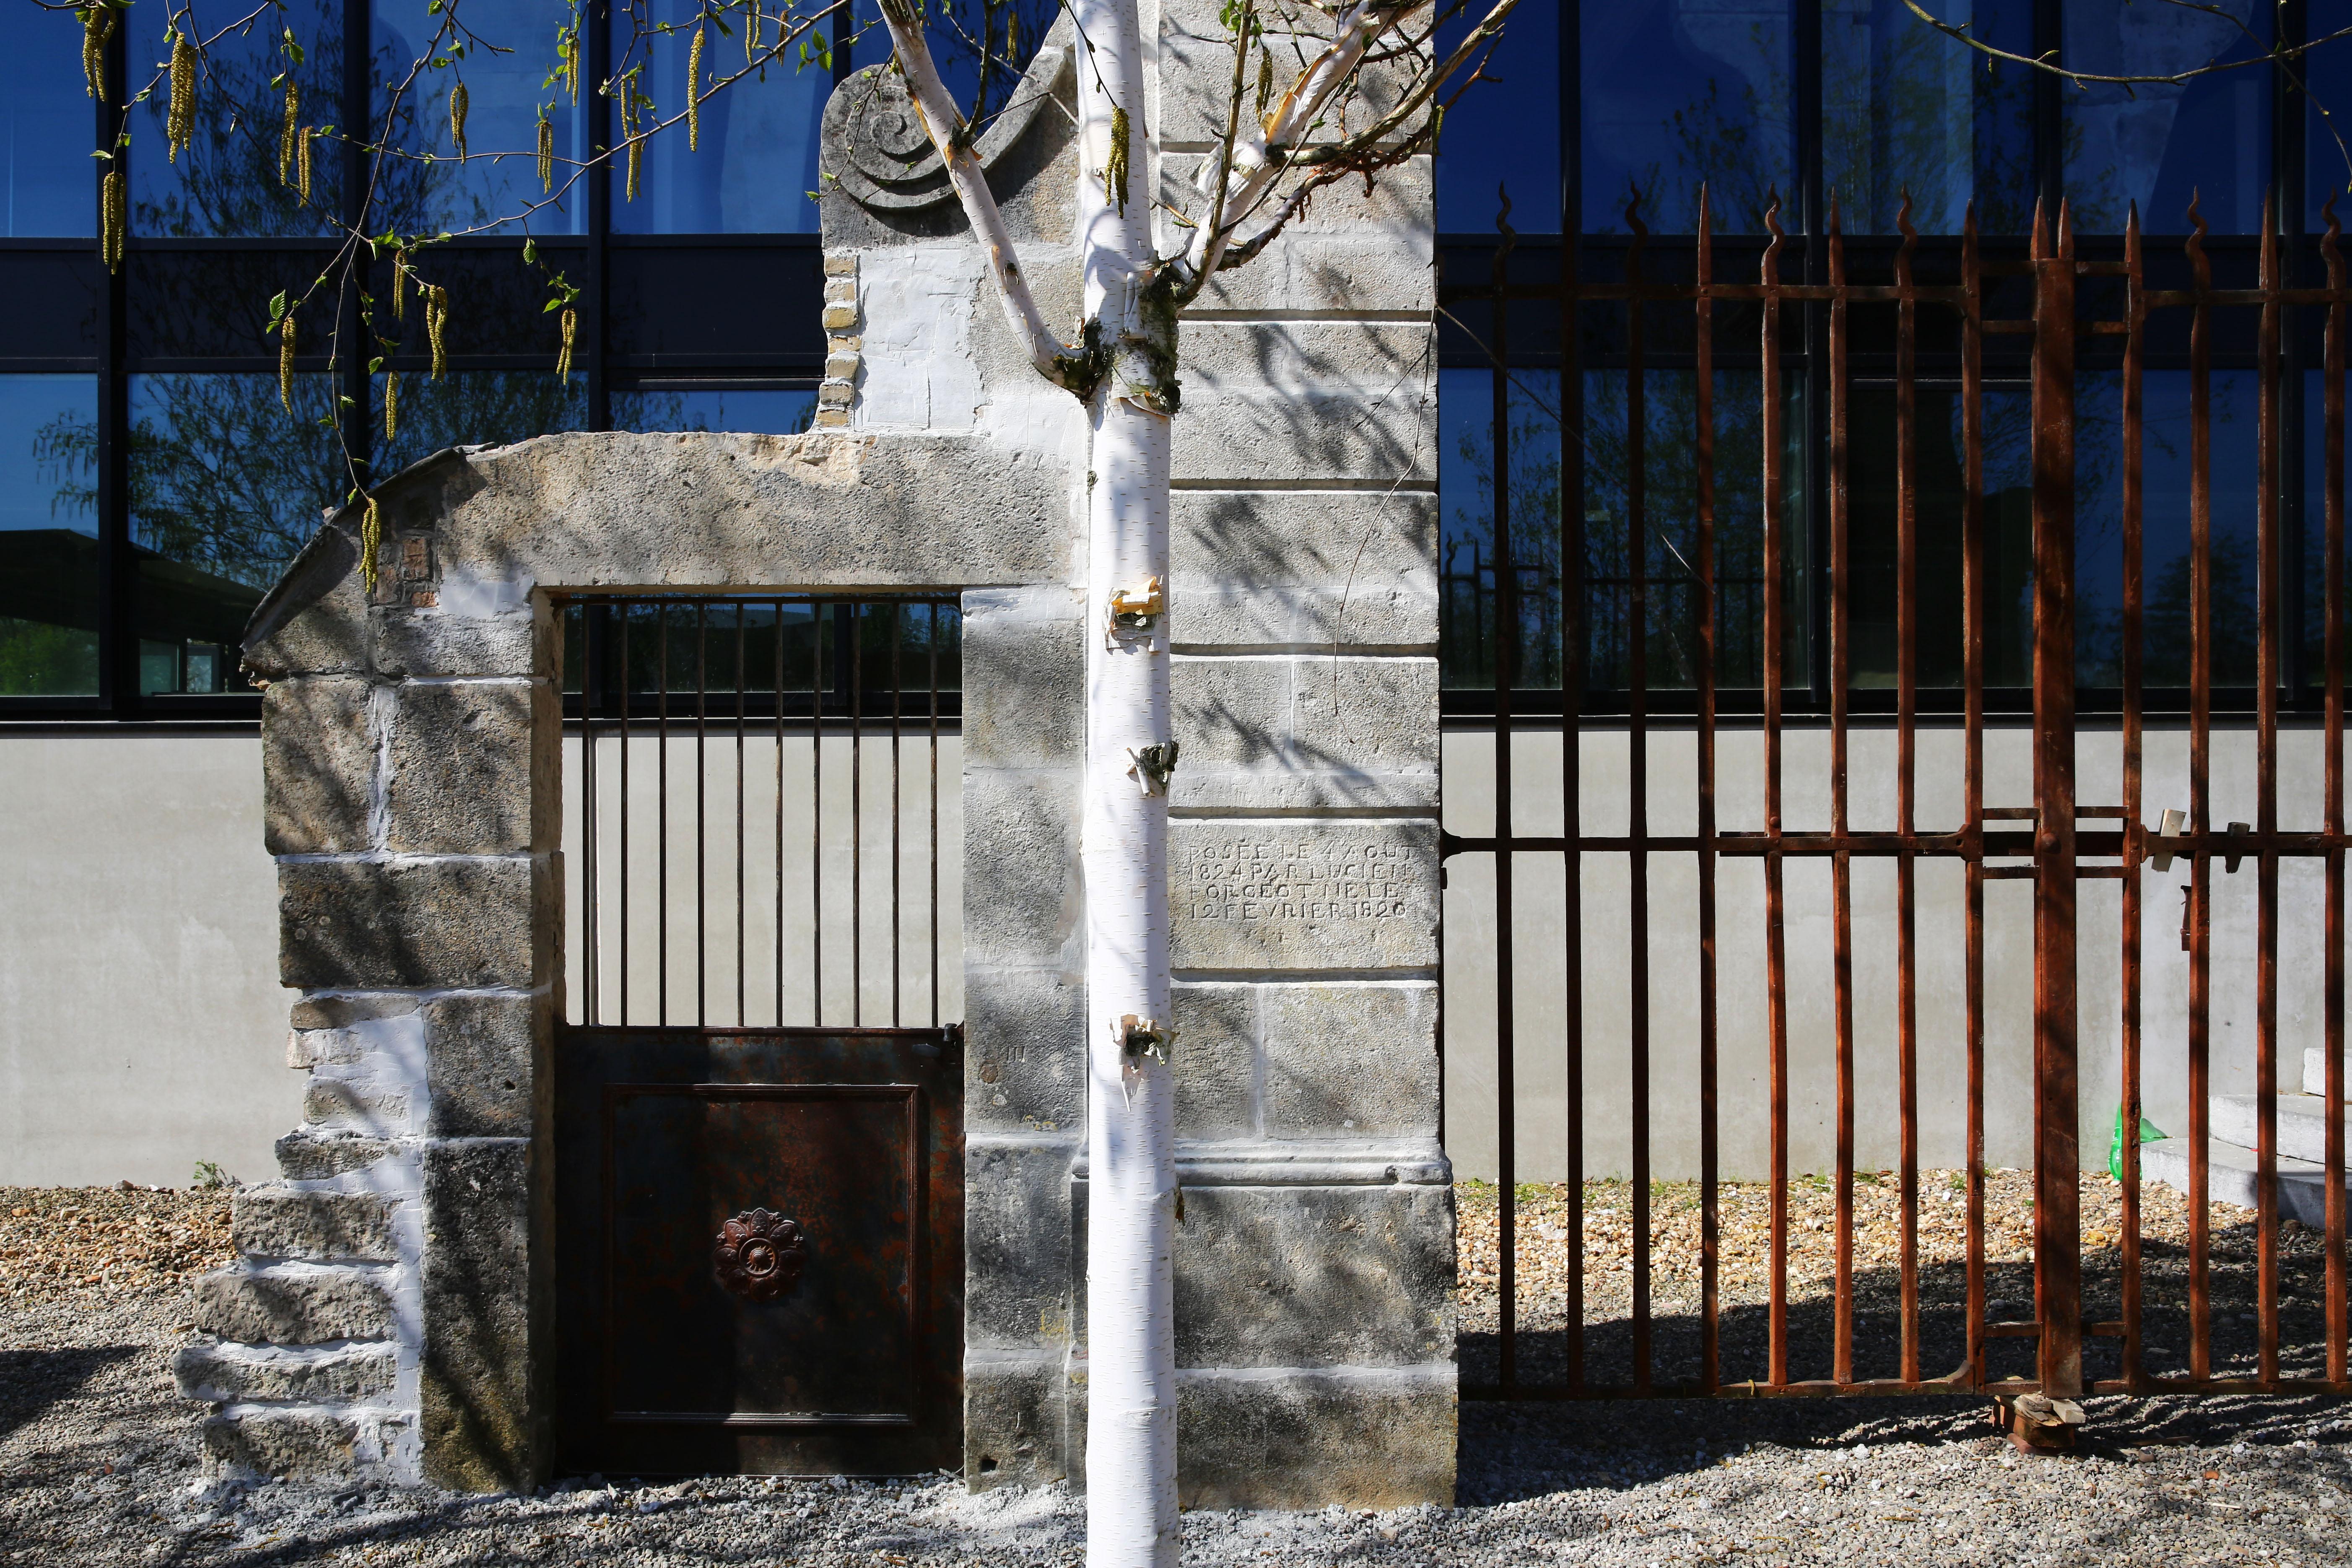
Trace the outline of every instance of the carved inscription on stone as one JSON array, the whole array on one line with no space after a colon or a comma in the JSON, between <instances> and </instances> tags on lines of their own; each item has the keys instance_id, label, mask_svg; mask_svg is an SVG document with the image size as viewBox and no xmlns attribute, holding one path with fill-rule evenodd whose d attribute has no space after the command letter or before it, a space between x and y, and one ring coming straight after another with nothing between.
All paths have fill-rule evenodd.
<instances>
[{"instance_id":1,"label":"carved inscription on stone","mask_svg":"<svg viewBox=\"0 0 2352 1568\"><path fill-rule=\"evenodd\" d=\"M1186 882L1195 920L1282 921L1374 920L1405 916L1411 906L1409 883L1420 875L1419 857L1406 845L1394 842L1313 839L1270 836L1198 846L1192 849Z\"/></svg>"},{"instance_id":2,"label":"carved inscription on stone","mask_svg":"<svg viewBox=\"0 0 2352 1568\"><path fill-rule=\"evenodd\" d=\"M1435 868L1433 827L1416 823L1283 825L1200 822L1174 824L1176 963L1195 968L1377 968L1424 965L1434 962Z\"/></svg>"}]
</instances>

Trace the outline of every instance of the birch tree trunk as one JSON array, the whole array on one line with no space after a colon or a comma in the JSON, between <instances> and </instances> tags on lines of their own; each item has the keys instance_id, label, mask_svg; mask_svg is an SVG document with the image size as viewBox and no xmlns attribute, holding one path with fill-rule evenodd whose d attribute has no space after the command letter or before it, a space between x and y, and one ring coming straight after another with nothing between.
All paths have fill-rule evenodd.
<instances>
[{"instance_id":1,"label":"birch tree trunk","mask_svg":"<svg viewBox=\"0 0 2352 1568\"><path fill-rule=\"evenodd\" d=\"M1167 615L1149 613L1152 592L1168 579L1174 308L1146 293L1151 269L1151 145L1144 129L1143 54L1136 0L1081 0L1076 6L1080 135L1087 153L1076 203L1087 319L1099 321L1111 363L1090 401L1087 546L1088 618L1082 860L1087 926L1089 1018L1087 1279L1087 1557L1091 1568L1173 1568L1178 1548L1172 1265L1174 1095L1167 1051L1130 1049L1129 1018L1156 1032L1171 1026L1167 794L1139 758L1171 736ZM1127 631L1113 623L1113 605L1141 603L1149 625Z\"/></svg>"}]
</instances>

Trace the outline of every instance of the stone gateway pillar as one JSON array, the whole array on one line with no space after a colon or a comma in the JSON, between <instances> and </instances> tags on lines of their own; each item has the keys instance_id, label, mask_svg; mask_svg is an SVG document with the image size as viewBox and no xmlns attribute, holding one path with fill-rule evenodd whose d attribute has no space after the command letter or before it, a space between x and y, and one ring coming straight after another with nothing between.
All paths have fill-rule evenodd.
<instances>
[{"instance_id":1,"label":"stone gateway pillar","mask_svg":"<svg viewBox=\"0 0 2352 1568\"><path fill-rule=\"evenodd\" d=\"M562 647L551 596L571 592L955 591L962 595L965 1298L961 1444L972 1486L1085 1479L1085 1017L1078 864L1084 419L1073 399L1037 378L1006 330L936 166L887 138L889 79L861 71L837 90L826 124L827 376L814 432L803 437L576 435L441 453L383 484L374 587L366 584L356 510L333 515L256 614L245 668L265 682L266 841L280 873L282 980L295 991L289 1064L311 1074L304 1125L279 1142L280 1179L236 1196L236 1264L201 1281L182 1386L210 1404L208 1449L221 1467L499 1489L542 1479L554 1454L552 1093L563 1021ZM1451 1171L1439 1143L1436 458L1430 165L1414 159L1371 194L1337 186L1250 268L1223 275L1183 324L1171 607L1180 764L1171 791L1181 1198L1176 1262L1181 1490L1186 1506L1311 1508L1452 1501L1454 1456L1454 1262ZM1075 325L1070 120L1051 110L1003 117L982 145L1047 311ZM1230 58L1209 0L1162 7L1158 133L1172 147L1204 145ZM1021 101L1069 98L1067 22L1042 46ZM1160 174L1171 191L1190 181L1197 154L1172 153Z\"/></svg>"}]
</instances>

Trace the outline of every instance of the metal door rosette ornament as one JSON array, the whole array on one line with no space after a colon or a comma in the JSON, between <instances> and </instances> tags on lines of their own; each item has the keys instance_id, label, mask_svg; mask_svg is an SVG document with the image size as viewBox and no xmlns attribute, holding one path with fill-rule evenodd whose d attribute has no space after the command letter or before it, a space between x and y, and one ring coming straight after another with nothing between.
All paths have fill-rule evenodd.
<instances>
[{"instance_id":1,"label":"metal door rosette ornament","mask_svg":"<svg viewBox=\"0 0 2352 1568\"><path fill-rule=\"evenodd\" d=\"M790 1293L797 1284L806 1261L806 1240L798 1222L763 1208L751 1209L728 1219L715 1240L713 1257L714 1274L719 1285L731 1293L752 1301L773 1301Z\"/></svg>"}]
</instances>

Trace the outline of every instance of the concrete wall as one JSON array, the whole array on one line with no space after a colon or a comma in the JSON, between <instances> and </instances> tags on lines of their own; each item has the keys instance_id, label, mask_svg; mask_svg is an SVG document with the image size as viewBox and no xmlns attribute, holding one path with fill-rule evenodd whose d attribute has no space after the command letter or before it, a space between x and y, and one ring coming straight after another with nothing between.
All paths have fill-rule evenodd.
<instances>
[{"instance_id":1,"label":"concrete wall","mask_svg":"<svg viewBox=\"0 0 2352 1568\"><path fill-rule=\"evenodd\" d=\"M275 868L262 844L260 741L254 734L175 735L122 730L81 736L0 736L0 1184L187 1184L196 1161L210 1160L251 1181L273 1171L272 1142L299 1118L305 1079L286 1067L285 995L277 983Z\"/></svg>"},{"instance_id":2,"label":"concrete wall","mask_svg":"<svg viewBox=\"0 0 2352 1568\"><path fill-rule=\"evenodd\" d=\"M1567 1106L1561 1008L1566 960L1561 856L1521 855L1515 881L1517 1179L1563 1180ZM1462 1175L1496 1176L1496 928L1493 857L1473 854L1450 861L1445 909L1446 1143ZM1726 858L1718 870L1719 1122L1723 1174L1751 1180L1769 1173L1769 1070L1761 860ZM1698 1131L1696 856L1661 853L1651 859L1652 1169L1664 1180L1696 1176ZM1631 1163L1627 858L1591 855L1583 868L1585 1173L1622 1176ZM1965 882L1957 860L1919 861L1916 908L1920 1159L1932 1169L1965 1161ZM1834 1168L1835 1050L1831 876L1825 858L1786 861L1792 1164L1800 1172ZM2032 954L2031 882L1985 884L1986 1159L2012 1167L2031 1163ZM1856 858L1853 876L1857 1163L1886 1168L1897 1159L1895 898L1892 859ZM2186 1131L2187 956L2178 942L2188 862L2141 874L2145 1115L2170 1133ZM2078 960L2081 1134L2085 1165L2104 1163L2119 1097L2121 882L2081 883ZM2213 878L2212 1093L2253 1091L2256 875L2252 859ZM2312 860L2282 864L2279 1053L2283 1084L2294 1082L2305 1047L2320 1045L2324 869ZM1497 749L1492 730L1450 731L1445 739L1446 826L1465 836L1491 834ZM1686 727L1650 738L1648 807L1654 833L1696 832L1696 738ZM1626 832L1629 744L1623 729L1591 729L1580 737L1585 832ZM1524 835L1560 831L1560 733L1514 738L1515 826ZM1851 735L1852 823L1862 832L1895 828L1895 737L1892 728L1866 727ZM1718 820L1726 832L1762 827L1760 732L1725 728L1718 745ZM1827 731L1791 728L1785 742L1786 824L1794 832L1828 828ZM1925 832L1958 826L1963 773L1960 732L1939 727L1920 734L1918 820ZM2322 735L2298 728L2281 735L2280 826L2290 832L2321 826ZM2216 729L2211 810L2215 826L2255 819L2253 733L2242 726ZM2186 728L2152 729L2145 742L2144 816L2189 806ZM2031 732L2011 724L1987 732L1986 804L2031 803ZM2085 805L2121 804L2121 738L2113 728L2084 731L2078 742L2078 801Z\"/></svg>"}]
</instances>

